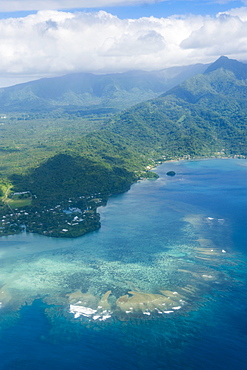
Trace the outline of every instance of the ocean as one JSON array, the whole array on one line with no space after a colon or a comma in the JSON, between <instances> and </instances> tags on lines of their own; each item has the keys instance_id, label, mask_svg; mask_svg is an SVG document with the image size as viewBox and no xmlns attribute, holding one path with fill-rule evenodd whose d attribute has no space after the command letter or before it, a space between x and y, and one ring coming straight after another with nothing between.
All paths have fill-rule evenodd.
<instances>
[{"instance_id":1,"label":"ocean","mask_svg":"<svg viewBox=\"0 0 247 370\"><path fill-rule=\"evenodd\" d=\"M98 209L101 216L101 229L76 239L59 239L24 233L0 238L0 370L92 369L107 370L156 370L161 369L222 370L228 369L241 370L247 368L247 236L247 159L208 159L200 160L166 162L155 169L160 178L136 182L128 192L110 198L107 205ZM167 171L175 171L176 176L168 176Z\"/></svg>"}]
</instances>

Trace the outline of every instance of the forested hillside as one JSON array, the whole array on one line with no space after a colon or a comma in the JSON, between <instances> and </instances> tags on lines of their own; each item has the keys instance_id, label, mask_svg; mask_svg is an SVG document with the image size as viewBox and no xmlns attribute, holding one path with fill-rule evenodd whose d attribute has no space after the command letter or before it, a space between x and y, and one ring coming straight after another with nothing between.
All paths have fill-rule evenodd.
<instances>
[{"instance_id":1,"label":"forested hillside","mask_svg":"<svg viewBox=\"0 0 247 370\"><path fill-rule=\"evenodd\" d=\"M87 73L83 73L71 74L59 77L42 79L18 85L0 89L0 105L3 113L11 112L40 113L44 113L48 114L59 109L64 113L73 115L82 116L92 113L99 114L117 111L124 109L140 102L157 96L166 91L190 77L202 72L207 68L207 65L199 64L190 66L168 68L163 70L150 72L140 71L133 71L121 73L98 75Z\"/></svg>"},{"instance_id":2,"label":"forested hillside","mask_svg":"<svg viewBox=\"0 0 247 370\"><path fill-rule=\"evenodd\" d=\"M63 111L55 113L45 109L36 119L30 112L14 113L8 117L3 115L0 120L2 137L0 150L1 162L0 192L2 199L0 206L0 235L6 235L23 231L36 232L44 235L60 237L75 237L99 228L100 222L97 207L106 203L109 195L125 191L139 178L156 176L149 169L162 161L173 158L186 158L216 156L236 156L241 157L247 155L246 127L247 117L247 65L222 56L201 74L192 77L158 97L136 105L112 118L106 115L96 120L95 116L72 118ZM42 95L46 102L60 93L55 87L48 92L41 88L43 80L36 85L40 100ZM138 83L147 84L147 80L139 78ZM108 81L105 86L102 81L102 91L109 86ZM11 102L3 92L7 103L11 107ZM28 106L31 110L32 98ZM17 97L20 92L16 86ZM122 84L129 82L123 79ZM28 100L24 99L24 107Z\"/></svg>"},{"instance_id":3,"label":"forested hillside","mask_svg":"<svg viewBox=\"0 0 247 370\"><path fill-rule=\"evenodd\" d=\"M246 127L247 111L247 82L246 77L247 65L236 61L232 61L225 57L221 57L203 73L193 77L157 98L133 107L112 120L109 130L130 140L136 147L145 151L153 148L167 156L186 155L202 155L206 156L215 154L215 152L223 152L229 155L247 155Z\"/></svg>"}]
</instances>

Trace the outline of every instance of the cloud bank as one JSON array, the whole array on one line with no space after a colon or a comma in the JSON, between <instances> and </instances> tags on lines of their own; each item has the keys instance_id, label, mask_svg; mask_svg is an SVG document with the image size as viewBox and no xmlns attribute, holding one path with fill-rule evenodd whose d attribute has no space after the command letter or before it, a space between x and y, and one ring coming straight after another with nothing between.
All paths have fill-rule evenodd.
<instances>
[{"instance_id":1,"label":"cloud bank","mask_svg":"<svg viewBox=\"0 0 247 370\"><path fill-rule=\"evenodd\" d=\"M247 8L243 7L219 14L215 17L207 17L191 15L181 17L175 16L167 18L153 18L155 17L122 20L110 14L103 11L92 13L81 12L75 13L56 11L40 11L36 14L30 15L23 18L12 18L0 20L0 74L38 76L55 75L81 71L101 73L110 72L118 72L136 69L151 70L165 68L169 66L211 62L222 55L241 60L247 60Z\"/></svg>"}]
</instances>

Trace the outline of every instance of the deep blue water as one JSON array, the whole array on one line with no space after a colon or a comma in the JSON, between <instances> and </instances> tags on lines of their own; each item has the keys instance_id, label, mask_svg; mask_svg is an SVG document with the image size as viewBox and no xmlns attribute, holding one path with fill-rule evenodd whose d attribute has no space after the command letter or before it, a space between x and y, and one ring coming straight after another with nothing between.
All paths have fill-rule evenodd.
<instances>
[{"instance_id":1,"label":"deep blue water","mask_svg":"<svg viewBox=\"0 0 247 370\"><path fill-rule=\"evenodd\" d=\"M246 271L247 253L246 227L247 185L247 161L234 159L210 159L201 161L186 161L165 163L156 169L160 179L143 181L133 185L128 192L110 199L107 206L100 209L102 225L100 230L77 239L68 240L21 234L0 239L0 325L0 369L100 369L104 370L137 369L189 369L194 370L247 369L247 275ZM185 304L169 313L159 314L150 308L148 315L140 311L120 314L116 307L117 299L131 291L147 294L160 294L161 290L168 290L182 295ZM69 294L79 290L99 300L105 292L110 290L111 317L101 321L85 316L76 317L70 312ZM176 177L167 177L166 172L172 170L176 172Z\"/></svg>"}]
</instances>

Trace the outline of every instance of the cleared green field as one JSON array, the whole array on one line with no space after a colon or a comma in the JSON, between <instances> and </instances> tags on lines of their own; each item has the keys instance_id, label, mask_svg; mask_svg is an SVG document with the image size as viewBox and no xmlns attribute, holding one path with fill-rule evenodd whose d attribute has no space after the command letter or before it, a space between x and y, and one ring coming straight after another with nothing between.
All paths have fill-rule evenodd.
<instances>
[{"instance_id":1,"label":"cleared green field","mask_svg":"<svg viewBox=\"0 0 247 370\"><path fill-rule=\"evenodd\" d=\"M32 199L30 198L26 199L19 199L11 200L13 199L9 199L5 202L12 208L20 208L28 206L31 206L32 202Z\"/></svg>"}]
</instances>

